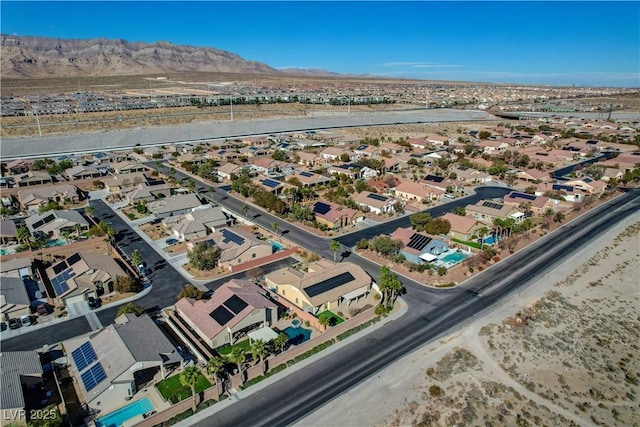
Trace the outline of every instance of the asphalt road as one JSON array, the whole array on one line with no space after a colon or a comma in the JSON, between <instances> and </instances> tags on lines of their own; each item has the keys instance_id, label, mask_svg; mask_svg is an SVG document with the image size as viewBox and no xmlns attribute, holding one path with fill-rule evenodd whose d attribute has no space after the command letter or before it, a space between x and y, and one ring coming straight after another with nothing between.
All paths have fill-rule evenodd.
<instances>
[{"instance_id":1,"label":"asphalt road","mask_svg":"<svg viewBox=\"0 0 640 427\"><path fill-rule=\"evenodd\" d=\"M50 345L78 336L91 332L92 329L85 316L70 319L62 323L56 323L49 326L37 329L29 332L25 331L21 334L8 339L2 339L1 344L2 351L18 351L39 350L46 344Z\"/></svg>"},{"instance_id":2,"label":"asphalt road","mask_svg":"<svg viewBox=\"0 0 640 427\"><path fill-rule=\"evenodd\" d=\"M349 114L345 112L332 114L291 118L239 121L221 121L200 122L178 126L155 127L146 129L114 131L107 132L63 135L27 138L3 138L2 143L2 152L3 160L63 154L131 148L136 145L159 145L177 143L207 141L255 135L263 135L303 131L353 127L386 125L402 123L428 123L458 121L490 120L496 118L482 111L446 109L412 110L366 113L356 112Z\"/></svg>"},{"instance_id":3,"label":"asphalt road","mask_svg":"<svg viewBox=\"0 0 640 427\"><path fill-rule=\"evenodd\" d=\"M272 426L289 425L313 411L399 358L468 321L484 310L488 309L506 295L531 282L559 264L562 260L605 232L617 221L640 211L640 189L632 191L592 211L509 258L509 262L502 262L468 280L463 287L447 293L436 306L423 304L429 296L422 291L424 287L417 288L409 283L407 295L403 298L411 305L408 313L391 323L364 336L345 347L282 379L217 412L214 407L207 410L214 414L195 426Z\"/></svg>"}]
</instances>

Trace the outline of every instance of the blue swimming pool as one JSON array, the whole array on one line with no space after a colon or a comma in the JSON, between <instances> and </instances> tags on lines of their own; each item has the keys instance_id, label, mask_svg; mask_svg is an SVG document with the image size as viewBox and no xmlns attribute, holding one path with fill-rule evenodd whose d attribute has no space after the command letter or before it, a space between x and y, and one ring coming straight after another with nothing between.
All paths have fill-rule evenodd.
<instances>
[{"instance_id":1,"label":"blue swimming pool","mask_svg":"<svg viewBox=\"0 0 640 427\"><path fill-rule=\"evenodd\" d=\"M282 244L273 240L269 239L270 244L271 242L273 253L278 252L278 251L286 249L286 247Z\"/></svg>"},{"instance_id":2,"label":"blue swimming pool","mask_svg":"<svg viewBox=\"0 0 640 427\"><path fill-rule=\"evenodd\" d=\"M453 252L440 259L443 262L453 265L457 264L467 258L468 256L467 254L460 252Z\"/></svg>"},{"instance_id":3,"label":"blue swimming pool","mask_svg":"<svg viewBox=\"0 0 640 427\"><path fill-rule=\"evenodd\" d=\"M124 422L138 415L142 415L155 409L148 397L145 398L132 403L100 418L96 420L96 427L121 427Z\"/></svg>"},{"instance_id":4,"label":"blue swimming pool","mask_svg":"<svg viewBox=\"0 0 640 427\"><path fill-rule=\"evenodd\" d=\"M45 248L48 248L58 246L62 246L66 244L67 243L65 240L61 239L56 239L58 240L53 240L47 241L44 245Z\"/></svg>"},{"instance_id":5,"label":"blue swimming pool","mask_svg":"<svg viewBox=\"0 0 640 427\"><path fill-rule=\"evenodd\" d=\"M283 331L289 338L289 342L294 345L300 344L309 340L311 336L311 330L300 327L286 327Z\"/></svg>"},{"instance_id":6,"label":"blue swimming pool","mask_svg":"<svg viewBox=\"0 0 640 427\"><path fill-rule=\"evenodd\" d=\"M495 237L492 235L484 239L484 244L493 245L495 242Z\"/></svg>"}]
</instances>

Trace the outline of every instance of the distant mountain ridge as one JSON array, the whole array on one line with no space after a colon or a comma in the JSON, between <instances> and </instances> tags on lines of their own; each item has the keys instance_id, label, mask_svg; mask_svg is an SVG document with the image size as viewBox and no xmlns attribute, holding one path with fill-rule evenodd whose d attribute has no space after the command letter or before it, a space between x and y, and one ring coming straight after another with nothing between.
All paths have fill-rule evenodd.
<instances>
[{"instance_id":1,"label":"distant mountain ridge","mask_svg":"<svg viewBox=\"0 0 640 427\"><path fill-rule=\"evenodd\" d=\"M15 36L3 34L0 42L1 46L0 67L2 77L29 78L60 77L101 76L144 74L163 72L215 72L232 73L326 75L338 76L339 74L318 70L307 70L297 69L293 71L277 70L264 63L246 60L233 53L214 48L177 45L163 41L150 43L98 38L90 39L66 39L26 36Z\"/></svg>"}]
</instances>

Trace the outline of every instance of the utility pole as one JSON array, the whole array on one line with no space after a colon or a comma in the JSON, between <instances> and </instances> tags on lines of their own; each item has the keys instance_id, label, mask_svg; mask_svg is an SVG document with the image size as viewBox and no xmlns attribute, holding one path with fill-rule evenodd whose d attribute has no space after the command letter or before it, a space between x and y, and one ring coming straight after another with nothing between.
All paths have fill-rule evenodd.
<instances>
[{"instance_id":1,"label":"utility pole","mask_svg":"<svg viewBox=\"0 0 640 427\"><path fill-rule=\"evenodd\" d=\"M235 120L234 119L233 114L233 102L232 104L233 99L234 98L230 97L230 113L231 121Z\"/></svg>"},{"instance_id":2,"label":"utility pole","mask_svg":"<svg viewBox=\"0 0 640 427\"><path fill-rule=\"evenodd\" d=\"M350 96L349 94L348 96L348 114L352 113L351 112Z\"/></svg>"},{"instance_id":3,"label":"utility pole","mask_svg":"<svg viewBox=\"0 0 640 427\"><path fill-rule=\"evenodd\" d=\"M43 137L40 123L39 119L38 110L38 106L34 106L34 109L36 117L37 125L40 139L41 138Z\"/></svg>"}]
</instances>

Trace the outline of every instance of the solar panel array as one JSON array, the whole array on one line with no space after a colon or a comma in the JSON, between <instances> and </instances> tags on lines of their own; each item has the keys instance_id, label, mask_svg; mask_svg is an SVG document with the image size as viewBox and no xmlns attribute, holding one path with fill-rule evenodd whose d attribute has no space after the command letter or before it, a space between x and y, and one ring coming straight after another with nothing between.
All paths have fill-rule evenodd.
<instances>
[{"instance_id":1,"label":"solar panel array","mask_svg":"<svg viewBox=\"0 0 640 427\"><path fill-rule=\"evenodd\" d=\"M274 188L281 184L280 183L276 181L268 179L265 179L261 181L264 185L270 188Z\"/></svg>"},{"instance_id":2,"label":"solar panel array","mask_svg":"<svg viewBox=\"0 0 640 427\"><path fill-rule=\"evenodd\" d=\"M488 201L484 201L482 206L498 210L502 209L503 205L498 203Z\"/></svg>"},{"instance_id":3,"label":"solar panel array","mask_svg":"<svg viewBox=\"0 0 640 427\"><path fill-rule=\"evenodd\" d=\"M107 377L101 363L97 363L81 375L81 378L86 390L89 391L96 387L99 383L106 379Z\"/></svg>"},{"instance_id":4,"label":"solar panel array","mask_svg":"<svg viewBox=\"0 0 640 427\"><path fill-rule=\"evenodd\" d=\"M88 341L72 352L72 357L77 367L78 371L82 371L93 362L97 360L97 356L90 342Z\"/></svg>"},{"instance_id":5,"label":"solar panel array","mask_svg":"<svg viewBox=\"0 0 640 427\"><path fill-rule=\"evenodd\" d=\"M68 268L66 261L65 262L64 260L59 263L53 266L53 272L57 275L61 273L63 271Z\"/></svg>"},{"instance_id":6,"label":"solar panel array","mask_svg":"<svg viewBox=\"0 0 640 427\"><path fill-rule=\"evenodd\" d=\"M239 313L247 307L248 305L246 302L236 295L232 295L224 304L224 306L237 315Z\"/></svg>"},{"instance_id":7,"label":"solar panel array","mask_svg":"<svg viewBox=\"0 0 640 427\"><path fill-rule=\"evenodd\" d=\"M321 202L316 202L313 207L313 213L317 213L318 214L323 215L330 211L331 210L331 206L325 203Z\"/></svg>"},{"instance_id":8,"label":"solar panel array","mask_svg":"<svg viewBox=\"0 0 640 427\"><path fill-rule=\"evenodd\" d=\"M430 181L438 183L442 182L446 178L442 177L433 175L428 175L425 179L426 181Z\"/></svg>"},{"instance_id":9,"label":"solar panel array","mask_svg":"<svg viewBox=\"0 0 640 427\"><path fill-rule=\"evenodd\" d=\"M308 178L314 176L314 174L310 172L304 171L300 172L299 175L300 175Z\"/></svg>"},{"instance_id":10,"label":"solar panel array","mask_svg":"<svg viewBox=\"0 0 640 427\"><path fill-rule=\"evenodd\" d=\"M309 297L313 297L319 295L337 287L341 286L356 279L354 277L350 272L346 272L315 284L305 289L305 291Z\"/></svg>"},{"instance_id":11,"label":"solar panel array","mask_svg":"<svg viewBox=\"0 0 640 427\"><path fill-rule=\"evenodd\" d=\"M531 200L532 201L536 199L536 196L534 195L529 194L525 193L515 192L511 194L511 198L523 198L527 200Z\"/></svg>"},{"instance_id":12,"label":"solar panel array","mask_svg":"<svg viewBox=\"0 0 640 427\"><path fill-rule=\"evenodd\" d=\"M368 145L362 145L358 146L355 150L356 151L360 151L364 150L368 148Z\"/></svg>"},{"instance_id":13,"label":"solar panel array","mask_svg":"<svg viewBox=\"0 0 640 427\"><path fill-rule=\"evenodd\" d=\"M427 236L416 233L414 233L411 237L407 246L408 247L414 249L418 251L422 251L426 247L428 243L432 241L433 239Z\"/></svg>"},{"instance_id":14,"label":"solar panel array","mask_svg":"<svg viewBox=\"0 0 640 427\"><path fill-rule=\"evenodd\" d=\"M376 200L381 201L385 202L384 201L388 200L388 197L384 196L375 193L371 193L367 195L367 197Z\"/></svg>"},{"instance_id":15,"label":"solar panel array","mask_svg":"<svg viewBox=\"0 0 640 427\"><path fill-rule=\"evenodd\" d=\"M227 229L223 229L222 228L221 233L223 237L223 243L227 243L231 241L232 242L238 245L242 245L244 242L244 238L241 237Z\"/></svg>"},{"instance_id":16,"label":"solar panel array","mask_svg":"<svg viewBox=\"0 0 640 427\"><path fill-rule=\"evenodd\" d=\"M73 265L78 262L82 259L80 255L81 254L75 253L66 260L69 266Z\"/></svg>"},{"instance_id":17,"label":"solar panel array","mask_svg":"<svg viewBox=\"0 0 640 427\"><path fill-rule=\"evenodd\" d=\"M219 324L223 326L231 320L235 315L224 306L219 306L213 311L208 315L211 317Z\"/></svg>"},{"instance_id":18,"label":"solar panel array","mask_svg":"<svg viewBox=\"0 0 640 427\"><path fill-rule=\"evenodd\" d=\"M57 296L59 296L63 294L69 290L69 286L67 280L75 275L75 271L71 268L69 268L57 276L54 277L51 281L51 283Z\"/></svg>"},{"instance_id":19,"label":"solar panel array","mask_svg":"<svg viewBox=\"0 0 640 427\"><path fill-rule=\"evenodd\" d=\"M552 187L553 190L558 191L564 191L573 192L573 188L572 186L557 184L553 184Z\"/></svg>"}]
</instances>

